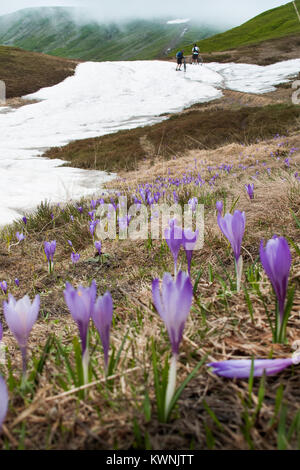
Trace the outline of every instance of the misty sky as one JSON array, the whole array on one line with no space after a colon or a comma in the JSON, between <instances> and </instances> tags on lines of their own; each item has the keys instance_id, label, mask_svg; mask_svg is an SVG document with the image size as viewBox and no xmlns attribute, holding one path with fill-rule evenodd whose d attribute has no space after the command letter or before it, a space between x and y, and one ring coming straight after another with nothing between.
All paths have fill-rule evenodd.
<instances>
[{"instance_id":1,"label":"misty sky","mask_svg":"<svg viewBox=\"0 0 300 470\"><path fill-rule=\"evenodd\" d=\"M134 17L140 17L147 18L163 16L169 16L173 18L195 18L212 23L222 24L228 26L234 26L239 24L266 10L288 3L288 1L272 0L161 0L11 0L8 2L2 0L0 4L0 15L8 13L24 8L42 6L80 6L91 11L94 16L100 19L118 19Z\"/></svg>"}]
</instances>

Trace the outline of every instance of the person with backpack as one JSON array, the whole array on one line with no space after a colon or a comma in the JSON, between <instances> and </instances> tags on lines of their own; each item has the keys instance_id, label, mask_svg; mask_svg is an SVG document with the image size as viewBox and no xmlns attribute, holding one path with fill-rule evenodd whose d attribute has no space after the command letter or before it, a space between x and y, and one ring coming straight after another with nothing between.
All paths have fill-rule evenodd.
<instances>
[{"instance_id":1,"label":"person with backpack","mask_svg":"<svg viewBox=\"0 0 300 470\"><path fill-rule=\"evenodd\" d=\"M198 44L194 44L194 46L192 50L192 64L198 64L199 62L199 53L200 51L198 46L196 45Z\"/></svg>"},{"instance_id":2,"label":"person with backpack","mask_svg":"<svg viewBox=\"0 0 300 470\"><path fill-rule=\"evenodd\" d=\"M184 58L184 50L179 50L181 51L178 51L176 55L177 63L176 71L181 70L181 66Z\"/></svg>"}]
</instances>

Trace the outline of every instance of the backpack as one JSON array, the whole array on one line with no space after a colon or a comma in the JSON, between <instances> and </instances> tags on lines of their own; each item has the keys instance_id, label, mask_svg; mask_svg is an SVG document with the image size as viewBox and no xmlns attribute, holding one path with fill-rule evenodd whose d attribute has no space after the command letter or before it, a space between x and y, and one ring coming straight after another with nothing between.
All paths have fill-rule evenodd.
<instances>
[{"instance_id":1,"label":"backpack","mask_svg":"<svg viewBox=\"0 0 300 470\"><path fill-rule=\"evenodd\" d=\"M179 59L183 57L183 55L182 51L179 51L178 53L177 51L176 58L180 58Z\"/></svg>"}]
</instances>

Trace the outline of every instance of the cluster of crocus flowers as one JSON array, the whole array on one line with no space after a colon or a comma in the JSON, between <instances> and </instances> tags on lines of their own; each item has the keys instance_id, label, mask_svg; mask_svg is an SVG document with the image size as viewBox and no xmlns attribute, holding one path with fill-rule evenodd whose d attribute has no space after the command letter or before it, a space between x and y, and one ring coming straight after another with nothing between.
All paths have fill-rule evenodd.
<instances>
[{"instance_id":1,"label":"cluster of crocus flowers","mask_svg":"<svg viewBox=\"0 0 300 470\"><path fill-rule=\"evenodd\" d=\"M236 272L237 286L237 292L241 291L240 290L241 279L242 275L243 261L241 254L241 245L245 230L245 220L246 222L245 212L241 212L237 210L233 214L227 213L223 218L219 213L217 218L219 227L224 235L230 243L234 254Z\"/></svg>"},{"instance_id":2,"label":"cluster of crocus flowers","mask_svg":"<svg viewBox=\"0 0 300 470\"><path fill-rule=\"evenodd\" d=\"M4 315L8 326L17 341L21 351L23 367L23 379L26 379L27 361L27 345L29 336L39 314L40 302L40 298L38 294L32 303L27 295L18 301L10 294L9 295L8 302L3 302L4 310Z\"/></svg>"},{"instance_id":3,"label":"cluster of crocus flowers","mask_svg":"<svg viewBox=\"0 0 300 470\"><path fill-rule=\"evenodd\" d=\"M189 228L182 230L182 228L175 223L177 223L176 219L171 219L169 223L169 227L166 228L164 233L166 241L171 252L174 260L174 275L176 278L177 272L177 267L178 257L181 246L184 248L186 255L188 266L189 275L191 270L191 262L194 249L198 239L199 234L199 230L194 232Z\"/></svg>"},{"instance_id":4,"label":"cluster of crocus flowers","mask_svg":"<svg viewBox=\"0 0 300 470\"><path fill-rule=\"evenodd\" d=\"M172 350L172 357L169 372L168 386L167 386L165 406L165 416L167 419L172 399L176 389L177 363L179 352L179 348L182 338L185 324L191 308L193 296L193 288L189 276L180 270L175 281L169 273L165 273L162 282L162 290L160 293L159 279L153 280L152 289L153 302L156 309L166 326L171 344Z\"/></svg>"},{"instance_id":5,"label":"cluster of crocus flowers","mask_svg":"<svg viewBox=\"0 0 300 470\"><path fill-rule=\"evenodd\" d=\"M284 342L286 337L286 328L289 315L290 312L285 310L285 306L288 286L288 281L291 265L291 254L289 246L285 238L283 237L277 237L276 235L268 241L265 247L262 239L260 249L260 257L262 265L273 287L277 298L276 311L276 320L274 332L274 338L276 342Z\"/></svg>"},{"instance_id":6,"label":"cluster of crocus flowers","mask_svg":"<svg viewBox=\"0 0 300 470\"><path fill-rule=\"evenodd\" d=\"M48 263L49 272L50 274L53 270L54 262L54 256L56 249L56 241L53 241L49 242L44 242L44 249L45 253Z\"/></svg>"},{"instance_id":7,"label":"cluster of crocus flowers","mask_svg":"<svg viewBox=\"0 0 300 470\"><path fill-rule=\"evenodd\" d=\"M88 347L88 335L90 318L93 318L95 324L100 336L103 346L106 371L108 363L109 341L110 330L112 319L113 309L111 296L109 292L96 300L97 294L97 289L96 282L93 281L90 287L86 288L79 286L76 290L71 284L67 283L64 293L65 300L68 307L73 318L78 325L81 342L82 352L82 360L84 376L84 382L88 383L89 352Z\"/></svg>"}]
</instances>

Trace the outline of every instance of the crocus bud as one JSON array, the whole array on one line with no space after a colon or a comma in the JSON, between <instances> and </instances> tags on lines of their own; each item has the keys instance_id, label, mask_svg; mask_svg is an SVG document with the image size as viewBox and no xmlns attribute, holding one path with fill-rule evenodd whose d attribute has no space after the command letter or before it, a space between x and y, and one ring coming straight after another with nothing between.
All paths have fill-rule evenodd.
<instances>
[{"instance_id":1,"label":"crocus bud","mask_svg":"<svg viewBox=\"0 0 300 470\"><path fill-rule=\"evenodd\" d=\"M103 297L99 297L96 301L94 309L92 313L92 318L97 329L99 333L103 347L104 353L105 367L107 371L108 365L108 359L110 336L110 330L112 321L113 313L113 304L110 292L106 292Z\"/></svg>"},{"instance_id":2,"label":"crocus bud","mask_svg":"<svg viewBox=\"0 0 300 470\"><path fill-rule=\"evenodd\" d=\"M216 208L219 215L222 215L223 209L223 201L217 201L216 204Z\"/></svg>"},{"instance_id":3,"label":"crocus bud","mask_svg":"<svg viewBox=\"0 0 300 470\"><path fill-rule=\"evenodd\" d=\"M254 199L254 183L246 185L245 186L246 190L248 195L250 199L250 200Z\"/></svg>"}]
</instances>

